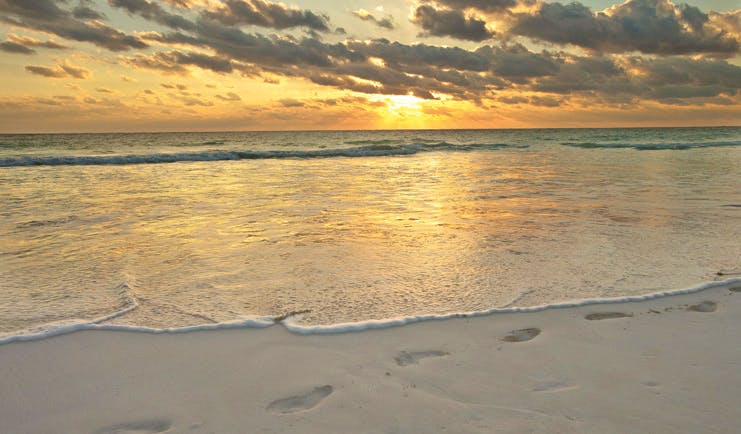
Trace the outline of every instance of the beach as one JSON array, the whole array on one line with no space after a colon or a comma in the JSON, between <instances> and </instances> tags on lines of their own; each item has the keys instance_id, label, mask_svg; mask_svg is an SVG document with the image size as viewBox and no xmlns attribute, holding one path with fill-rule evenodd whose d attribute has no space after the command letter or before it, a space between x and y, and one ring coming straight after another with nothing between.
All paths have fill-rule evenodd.
<instances>
[{"instance_id":1,"label":"beach","mask_svg":"<svg viewBox=\"0 0 741 434\"><path fill-rule=\"evenodd\" d=\"M0 0L0 335L0 434L551 433L741 433L741 346L737 335L741 325L741 14L739 0L568 0L438 0L342 2L295 0Z\"/></svg>"},{"instance_id":2,"label":"beach","mask_svg":"<svg viewBox=\"0 0 741 434\"><path fill-rule=\"evenodd\" d=\"M732 433L741 425L736 400L741 394L741 347L736 345L741 313L741 280L732 278L724 284L703 291L636 302L597 304L520 313L499 313L480 317L425 321L400 327L335 334L294 334L283 326L158 334L125 331L91 330L0 346L0 431L4 433L191 433L357 432L380 433L442 432L471 433L571 432Z\"/></svg>"}]
</instances>

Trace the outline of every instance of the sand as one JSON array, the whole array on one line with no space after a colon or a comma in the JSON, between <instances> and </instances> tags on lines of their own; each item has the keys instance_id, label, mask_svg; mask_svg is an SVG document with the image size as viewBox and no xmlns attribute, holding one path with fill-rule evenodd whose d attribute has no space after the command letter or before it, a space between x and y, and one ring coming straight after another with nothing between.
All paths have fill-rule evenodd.
<instances>
[{"instance_id":1,"label":"sand","mask_svg":"<svg viewBox=\"0 0 741 434\"><path fill-rule=\"evenodd\" d=\"M0 346L0 434L63 433L419 433L423 432L480 433L502 432L587 433L738 433L741 417L737 407L741 396L741 293L722 287L701 292L646 301L422 322L401 327L332 335L297 335L280 326L263 329L237 329L175 334L155 334L113 331L85 331L29 342L16 342Z\"/></svg>"}]
</instances>

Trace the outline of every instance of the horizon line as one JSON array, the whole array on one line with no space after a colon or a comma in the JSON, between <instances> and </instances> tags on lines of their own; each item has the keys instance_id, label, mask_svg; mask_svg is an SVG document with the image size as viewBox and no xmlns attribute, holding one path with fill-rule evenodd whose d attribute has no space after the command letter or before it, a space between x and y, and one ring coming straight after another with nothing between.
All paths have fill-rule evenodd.
<instances>
[{"instance_id":1,"label":"horizon line","mask_svg":"<svg viewBox=\"0 0 741 434\"><path fill-rule=\"evenodd\" d=\"M274 130L203 130L141 131L128 131L62 132L0 132L0 136L15 135L83 135L106 134L194 134L217 133L295 133L318 132L387 132L420 131L506 131L529 130L579 130L656 129L733 128L741 128L741 124L737 125L697 125L675 126L628 126L606 127L520 127L498 128L411 128L389 129L296 129Z\"/></svg>"}]
</instances>

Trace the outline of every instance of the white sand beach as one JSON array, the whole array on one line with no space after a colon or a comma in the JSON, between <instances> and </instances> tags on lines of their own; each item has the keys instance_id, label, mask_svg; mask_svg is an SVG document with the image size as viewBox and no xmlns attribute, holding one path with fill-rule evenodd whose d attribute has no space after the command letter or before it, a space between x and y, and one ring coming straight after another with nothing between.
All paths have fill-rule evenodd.
<instances>
[{"instance_id":1,"label":"white sand beach","mask_svg":"<svg viewBox=\"0 0 741 434\"><path fill-rule=\"evenodd\" d=\"M741 391L741 347L737 344L741 317L741 292L731 286L641 302L610 304L424 322L401 327L331 335L296 335L281 327L223 330L176 334L156 334L108 331L85 331L29 342L0 345L0 433L259 433L292 432L312 433L513 432L664 433L737 432L741 417L736 408Z\"/></svg>"}]
</instances>

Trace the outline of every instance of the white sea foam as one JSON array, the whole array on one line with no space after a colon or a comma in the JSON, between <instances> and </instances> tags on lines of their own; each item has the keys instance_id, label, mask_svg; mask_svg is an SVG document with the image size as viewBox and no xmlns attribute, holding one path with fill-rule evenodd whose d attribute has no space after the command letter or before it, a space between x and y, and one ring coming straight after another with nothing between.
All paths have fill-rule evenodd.
<instances>
[{"instance_id":1,"label":"white sea foam","mask_svg":"<svg viewBox=\"0 0 741 434\"><path fill-rule=\"evenodd\" d=\"M305 335L320 334L336 334L402 326L424 321L479 317L503 313L520 313L577 307L581 306L645 301L674 296L699 292L712 289L729 289L741 287L741 278L732 278L727 280L710 282L678 290L658 292L635 296L578 300L530 307L495 308L481 311L459 312L444 314L407 316L403 317L326 325L300 325L301 314L288 316L282 319L278 317L251 317L233 321L173 328L159 328L105 324L100 323L115 318L136 308L135 304L113 314L90 321L69 321L48 324L42 327L13 334L0 335L0 345L10 343L37 340L85 330L100 330L138 332L157 334L171 334L226 329L253 328L263 328L281 324L293 333Z\"/></svg>"}]
</instances>

